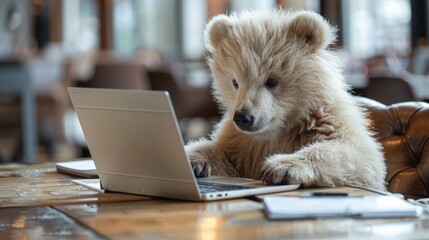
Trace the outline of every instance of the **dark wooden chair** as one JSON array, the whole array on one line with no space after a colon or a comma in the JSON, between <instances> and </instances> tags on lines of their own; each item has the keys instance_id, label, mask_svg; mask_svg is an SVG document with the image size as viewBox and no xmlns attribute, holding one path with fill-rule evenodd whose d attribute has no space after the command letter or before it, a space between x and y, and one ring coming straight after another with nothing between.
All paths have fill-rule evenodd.
<instances>
[{"instance_id":1,"label":"dark wooden chair","mask_svg":"<svg viewBox=\"0 0 429 240\"><path fill-rule=\"evenodd\" d=\"M375 100L384 104L392 104L407 101L414 101L418 100L411 85L407 81L402 78L398 77L393 77L375 76L368 79L368 85L364 91L364 96Z\"/></svg>"}]
</instances>

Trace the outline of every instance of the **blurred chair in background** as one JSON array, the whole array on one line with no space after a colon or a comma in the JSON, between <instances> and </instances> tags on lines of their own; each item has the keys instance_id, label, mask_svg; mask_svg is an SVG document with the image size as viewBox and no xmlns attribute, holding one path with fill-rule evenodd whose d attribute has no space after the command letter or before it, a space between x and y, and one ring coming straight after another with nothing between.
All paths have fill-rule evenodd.
<instances>
[{"instance_id":1,"label":"blurred chair in background","mask_svg":"<svg viewBox=\"0 0 429 240\"><path fill-rule=\"evenodd\" d=\"M73 85L78 87L99 88L128 89L143 90L149 90L151 88L146 69L143 65L134 59L120 60L115 59L111 56L107 56L103 54L103 55L97 57L92 67L92 74L86 79L76 79ZM77 154L81 157L88 157L90 156L84 136L76 115L70 103L70 109L66 114L64 121L64 125L66 126L65 133L67 140L72 144L77 146L80 152Z\"/></svg>"},{"instance_id":2,"label":"blurred chair in background","mask_svg":"<svg viewBox=\"0 0 429 240\"><path fill-rule=\"evenodd\" d=\"M410 101L416 101L418 100L411 85L405 80L403 78L397 77L371 76L373 77L369 77L368 85L364 91L364 96L375 100L384 104L388 105L401 102Z\"/></svg>"},{"instance_id":3,"label":"blurred chair in background","mask_svg":"<svg viewBox=\"0 0 429 240\"><path fill-rule=\"evenodd\" d=\"M145 90L150 89L150 85L145 68L141 64L131 61L120 61L108 60L106 61L99 61L95 64L92 76L88 79L80 80L76 81L76 85L80 87L105 88L126 89L134 89Z\"/></svg>"},{"instance_id":4,"label":"blurred chair in background","mask_svg":"<svg viewBox=\"0 0 429 240\"><path fill-rule=\"evenodd\" d=\"M206 135L212 130L214 123L220 119L220 112L212 97L209 77L206 79L207 81L206 85L200 86L201 85L195 86L190 83L186 76L185 71L183 68L176 63L168 59L162 58L162 62L159 66L150 68L148 70L148 74L152 89L155 90L161 90L169 92L175 111L177 117L181 126L183 136L185 141L193 140Z\"/></svg>"},{"instance_id":5,"label":"blurred chair in background","mask_svg":"<svg viewBox=\"0 0 429 240\"><path fill-rule=\"evenodd\" d=\"M176 112L177 119L198 117L209 118L219 116L219 113L216 105L211 96L210 87L193 87L188 84L185 79L176 76L173 71L163 68L161 69L152 69L148 71L150 82L153 90L164 90L169 92Z\"/></svg>"}]
</instances>

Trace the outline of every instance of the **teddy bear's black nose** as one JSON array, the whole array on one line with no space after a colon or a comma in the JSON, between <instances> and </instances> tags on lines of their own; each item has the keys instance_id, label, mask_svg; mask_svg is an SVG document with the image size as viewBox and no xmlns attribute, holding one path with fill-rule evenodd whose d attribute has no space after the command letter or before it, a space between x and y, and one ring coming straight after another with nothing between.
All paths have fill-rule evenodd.
<instances>
[{"instance_id":1,"label":"teddy bear's black nose","mask_svg":"<svg viewBox=\"0 0 429 240\"><path fill-rule=\"evenodd\" d=\"M238 111L234 113L234 115L233 119L235 123L240 129L245 130L249 130L249 128L253 125L254 121L254 116L249 113L250 112L244 112Z\"/></svg>"}]
</instances>

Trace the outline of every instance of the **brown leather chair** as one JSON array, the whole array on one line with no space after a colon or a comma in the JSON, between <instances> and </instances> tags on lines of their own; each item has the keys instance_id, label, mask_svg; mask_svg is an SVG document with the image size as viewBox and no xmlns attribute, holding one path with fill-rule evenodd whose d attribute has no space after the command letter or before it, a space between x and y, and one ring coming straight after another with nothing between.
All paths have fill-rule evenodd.
<instances>
[{"instance_id":1,"label":"brown leather chair","mask_svg":"<svg viewBox=\"0 0 429 240\"><path fill-rule=\"evenodd\" d=\"M373 123L372 125L377 137L384 147L384 151L387 167L387 172L386 181L390 192L403 194L405 198L411 198L416 199L429 197L429 103L415 101L398 103L387 106L374 100L362 97L357 97L358 101L368 110L368 117Z\"/></svg>"}]
</instances>

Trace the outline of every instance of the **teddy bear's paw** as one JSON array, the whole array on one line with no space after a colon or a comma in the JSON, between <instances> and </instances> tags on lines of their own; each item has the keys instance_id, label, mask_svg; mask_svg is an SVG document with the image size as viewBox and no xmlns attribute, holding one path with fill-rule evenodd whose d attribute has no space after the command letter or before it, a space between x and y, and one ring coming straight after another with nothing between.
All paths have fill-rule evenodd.
<instances>
[{"instance_id":1,"label":"teddy bear's paw","mask_svg":"<svg viewBox=\"0 0 429 240\"><path fill-rule=\"evenodd\" d=\"M266 159L261 170L261 180L262 180L270 184L302 184L313 181L314 176L314 172L312 168L308 164L306 160L302 156L295 154L277 154L271 156Z\"/></svg>"},{"instance_id":2,"label":"teddy bear's paw","mask_svg":"<svg viewBox=\"0 0 429 240\"><path fill-rule=\"evenodd\" d=\"M196 177L207 177L209 176L211 172L211 168L207 162L199 160L195 161L191 161L192 168Z\"/></svg>"},{"instance_id":3,"label":"teddy bear's paw","mask_svg":"<svg viewBox=\"0 0 429 240\"><path fill-rule=\"evenodd\" d=\"M289 177L288 168L287 166L273 166L272 164L266 163L265 163L261 171L261 174L260 179L268 184L288 184L290 181Z\"/></svg>"}]
</instances>

